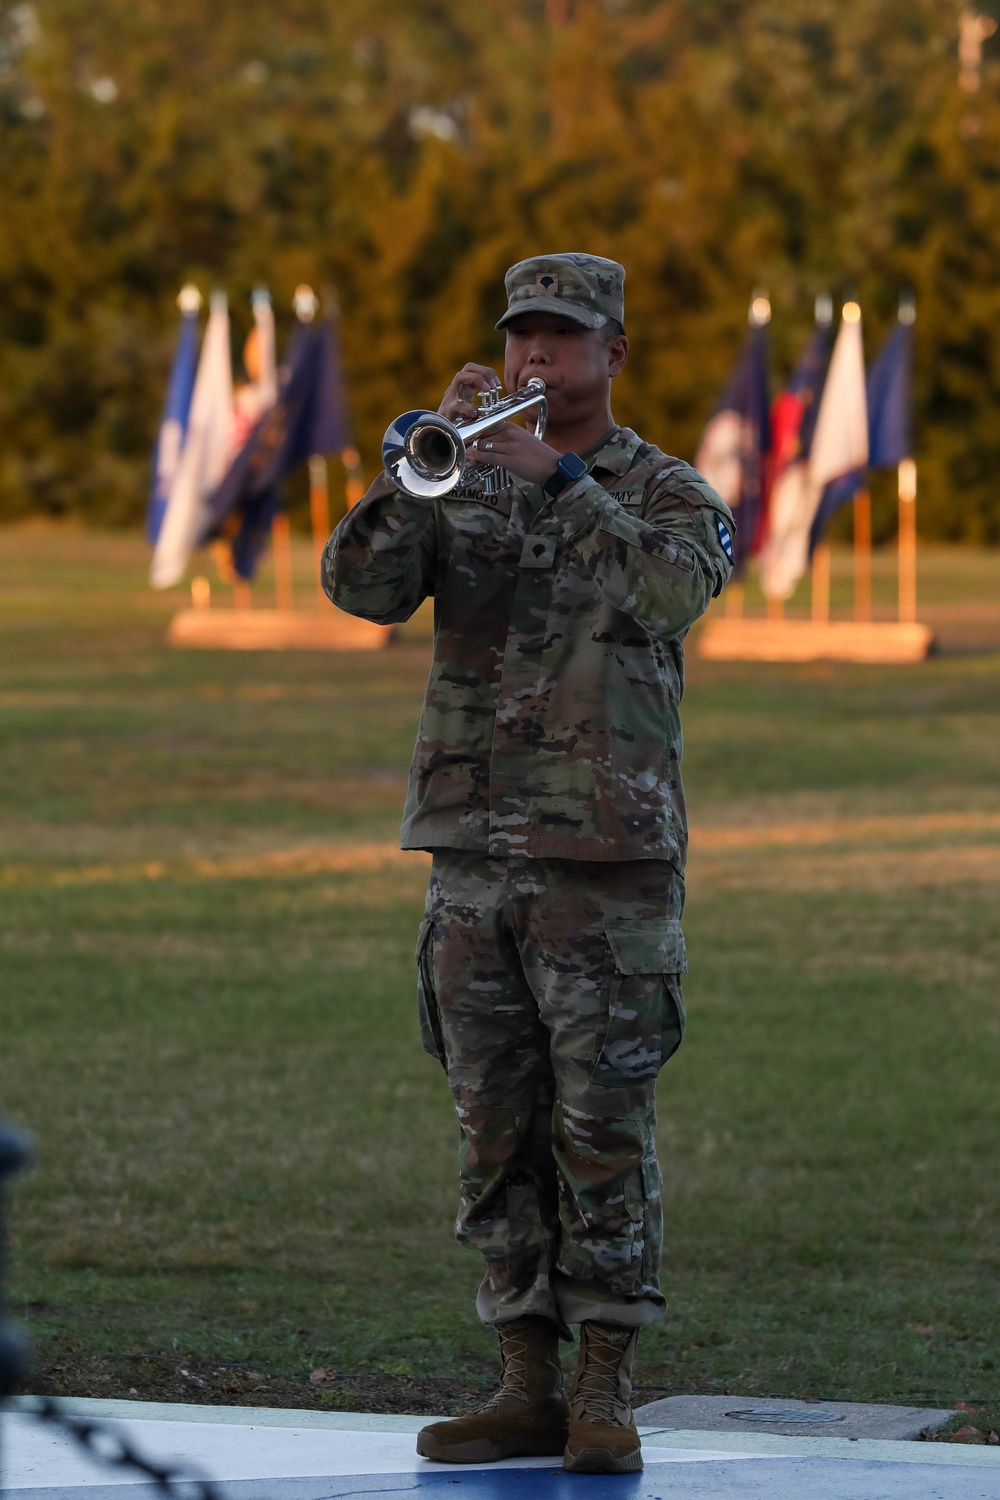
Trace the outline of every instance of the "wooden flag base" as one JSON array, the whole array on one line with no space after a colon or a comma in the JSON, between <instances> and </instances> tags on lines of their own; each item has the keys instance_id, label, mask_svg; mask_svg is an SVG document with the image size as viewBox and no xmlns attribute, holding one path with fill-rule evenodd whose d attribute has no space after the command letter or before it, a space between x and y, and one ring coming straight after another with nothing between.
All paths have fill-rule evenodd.
<instances>
[{"instance_id":1,"label":"wooden flag base","mask_svg":"<svg viewBox=\"0 0 1000 1500\"><path fill-rule=\"evenodd\" d=\"M933 639L931 629L919 623L789 620L720 617L707 621L697 639L698 654L705 659L786 662L801 662L821 659L873 663L909 663L921 661L928 655Z\"/></svg>"},{"instance_id":2,"label":"wooden flag base","mask_svg":"<svg viewBox=\"0 0 1000 1500\"><path fill-rule=\"evenodd\" d=\"M179 611L170 622L166 639L175 646L227 650L278 650L367 651L381 649L388 643L392 629L337 611L318 613L291 610L190 608Z\"/></svg>"}]
</instances>

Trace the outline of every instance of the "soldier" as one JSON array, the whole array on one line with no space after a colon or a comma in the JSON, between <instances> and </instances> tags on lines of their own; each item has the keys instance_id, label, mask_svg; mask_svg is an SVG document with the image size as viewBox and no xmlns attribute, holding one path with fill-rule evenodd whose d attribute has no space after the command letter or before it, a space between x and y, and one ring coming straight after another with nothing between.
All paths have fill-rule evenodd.
<instances>
[{"instance_id":1,"label":"soldier","mask_svg":"<svg viewBox=\"0 0 1000 1500\"><path fill-rule=\"evenodd\" d=\"M413 500L382 475L338 527L323 556L324 587L340 608L384 624L406 620L428 595L435 606L433 661L411 770L401 846L433 851L432 873L416 954L423 1046L445 1067L460 1123L460 1240L482 1252L486 1264L476 1311L500 1335L500 1390L474 1414L426 1426L417 1452L435 1460L482 1463L513 1456L562 1454L567 1470L628 1473L643 1466L629 1398L638 1332L665 1313L657 1278L662 1236L654 1104L655 1077L683 1038L685 808L680 775L683 638L731 574L733 516L696 471L613 422L609 388L627 359L621 265L577 252L525 259L507 272L505 383L510 392L541 376L549 403L544 441L511 422L476 444L471 460L502 466L513 478L498 495L474 480L440 501ZM474 418L474 394L500 387L495 370L470 362L454 377L439 408L450 420ZM580 1325L579 1360L567 1400L558 1354L574 1323Z\"/></svg>"}]
</instances>

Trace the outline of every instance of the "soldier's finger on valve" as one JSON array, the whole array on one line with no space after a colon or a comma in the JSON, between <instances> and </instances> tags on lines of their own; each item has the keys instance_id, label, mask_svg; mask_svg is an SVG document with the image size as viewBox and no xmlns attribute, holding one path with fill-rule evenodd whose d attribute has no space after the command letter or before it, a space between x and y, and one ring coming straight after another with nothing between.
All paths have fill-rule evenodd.
<instances>
[{"instance_id":1,"label":"soldier's finger on valve","mask_svg":"<svg viewBox=\"0 0 1000 1500\"><path fill-rule=\"evenodd\" d=\"M499 389L501 382L497 372L489 367L469 362L457 374L452 384L456 391L466 399L471 399L475 392Z\"/></svg>"}]
</instances>

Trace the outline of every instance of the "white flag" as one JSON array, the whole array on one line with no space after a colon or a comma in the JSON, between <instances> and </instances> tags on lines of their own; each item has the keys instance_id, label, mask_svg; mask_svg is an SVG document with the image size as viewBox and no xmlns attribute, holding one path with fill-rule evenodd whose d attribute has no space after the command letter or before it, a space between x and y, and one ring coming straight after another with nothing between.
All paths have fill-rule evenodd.
<instances>
[{"instance_id":1,"label":"white flag","mask_svg":"<svg viewBox=\"0 0 1000 1500\"><path fill-rule=\"evenodd\" d=\"M204 502L222 480L229 463L233 418L233 399L228 308L224 292L212 294L210 315L203 343L192 399L186 439L151 562L150 581L155 588L169 588L180 581L193 551L202 519Z\"/></svg>"},{"instance_id":2,"label":"white flag","mask_svg":"<svg viewBox=\"0 0 1000 1500\"><path fill-rule=\"evenodd\" d=\"M761 557L761 583L766 597L788 599L808 567L810 532L827 483L866 466L868 459L868 419L860 308L850 301L845 307L826 378L807 463L792 463L778 476L771 494L769 534Z\"/></svg>"},{"instance_id":3,"label":"white flag","mask_svg":"<svg viewBox=\"0 0 1000 1500\"><path fill-rule=\"evenodd\" d=\"M816 504L823 487L829 482L868 464L868 429L866 389L860 310L854 302L845 306L843 318L834 348L821 401L809 455L809 478L816 492Z\"/></svg>"},{"instance_id":4,"label":"white flag","mask_svg":"<svg viewBox=\"0 0 1000 1500\"><path fill-rule=\"evenodd\" d=\"M769 526L760 557L760 575L762 591L768 599L786 600L791 597L806 568L810 530L816 504L806 462L798 460L784 467L773 482L769 505Z\"/></svg>"}]
</instances>

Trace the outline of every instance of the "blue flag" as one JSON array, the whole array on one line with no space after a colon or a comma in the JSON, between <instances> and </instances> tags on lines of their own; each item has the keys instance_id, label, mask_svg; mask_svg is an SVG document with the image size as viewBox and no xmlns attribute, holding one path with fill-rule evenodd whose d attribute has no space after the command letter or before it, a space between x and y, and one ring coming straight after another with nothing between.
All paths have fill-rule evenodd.
<instances>
[{"instance_id":1,"label":"blue flag","mask_svg":"<svg viewBox=\"0 0 1000 1500\"><path fill-rule=\"evenodd\" d=\"M185 441L197 368L198 344L198 317L197 306L183 312L166 398L153 456L151 489L147 517L147 535L151 544L155 544L159 536L171 489Z\"/></svg>"},{"instance_id":2,"label":"blue flag","mask_svg":"<svg viewBox=\"0 0 1000 1500\"><path fill-rule=\"evenodd\" d=\"M870 466L876 468L895 468L903 458L913 457L911 385L913 323L899 322L890 335L870 371L867 382L869 421Z\"/></svg>"},{"instance_id":3,"label":"blue flag","mask_svg":"<svg viewBox=\"0 0 1000 1500\"><path fill-rule=\"evenodd\" d=\"M911 398L912 324L898 321L868 372L866 380L869 438L869 468L895 468L901 459L912 456L912 407ZM826 487L814 521L810 541L814 548L830 518L840 506L852 499L865 482L865 470L856 470L834 481Z\"/></svg>"},{"instance_id":4,"label":"blue flag","mask_svg":"<svg viewBox=\"0 0 1000 1500\"><path fill-rule=\"evenodd\" d=\"M705 428L694 465L729 505L737 521L736 562L737 571L753 549L764 486L765 464L771 445L768 382L768 344L766 323L753 326L741 355L720 398L716 413Z\"/></svg>"},{"instance_id":5,"label":"blue flag","mask_svg":"<svg viewBox=\"0 0 1000 1500\"><path fill-rule=\"evenodd\" d=\"M845 504L851 501L860 489L864 486L866 473L865 469L855 469L830 482L825 486L811 526L809 551L811 556L832 516Z\"/></svg>"},{"instance_id":6,"label":"blue flag","mask_svg":"<svg viewBox=\"0 0 1000 1500\"><path fill-rule=\"evenodd\" d=\"M831 338L829 326L820 324L816 329L789 383L788 391L802 402L802 415L798 430L798 457L808 458L815 427L829 359Z\"/></svg>"},{"instance_id":7,"label":"blue flag","mask_svg":"<svg viewBox=\"0 0 1000 1500\"><path fill-rule=\"evenodd\" d=\"M208 501L208 520L199 538L202 542L225 532L232 536L233 565L241 578L251 579L267 542L271 524L282 505L278 486L283 477L312 455L341 450L351 444L335 325L327 318L315 326L299 323L295 328L284 365L280 369L277 401L259 419L220 485Z\"/></svg>"}]
</instances>

